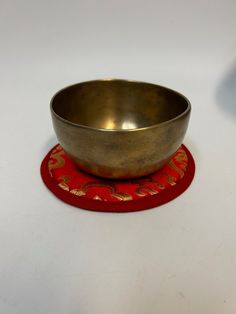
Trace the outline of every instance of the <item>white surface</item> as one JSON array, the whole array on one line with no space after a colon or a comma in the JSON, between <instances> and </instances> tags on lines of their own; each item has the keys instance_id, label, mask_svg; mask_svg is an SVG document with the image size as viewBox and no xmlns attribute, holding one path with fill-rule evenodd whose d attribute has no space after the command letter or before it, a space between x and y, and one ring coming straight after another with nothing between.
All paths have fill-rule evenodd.
<instances>
[{"instance_id":1,"label":"white surface","mask_svg":"<svg viewBox=\"0 0 236 314\"><path fill-rule=\"evenodd\" d=\"M0 0L0 78L1 134L0 285L0 314L107 314L170 314L174 313L189 314L234 314L236 310L236 201L235 197L236 179L236 72L235 57L236 1L230 1L112 1L34 1ZM40 179L39 168L42 158L56 141L52 127L49 112L49 100L58 89L75 82L104 77L116 77L147 81L168 86L183 93L191 100L193 108L191 120L185 142L194 155L197 167L195 179L188 191L175 200L157 209L127 214L113 214L97 213L76 209L56 199L46 188Z\"/></svg>"}]
</instances>

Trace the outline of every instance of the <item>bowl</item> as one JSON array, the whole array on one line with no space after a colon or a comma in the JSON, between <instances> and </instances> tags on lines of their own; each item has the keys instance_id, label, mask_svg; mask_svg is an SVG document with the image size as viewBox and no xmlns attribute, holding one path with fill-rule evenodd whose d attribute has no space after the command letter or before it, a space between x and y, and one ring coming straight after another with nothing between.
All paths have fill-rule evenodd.
<instances>
[{"instance_id":1,"label":"bowl","mask_svg":"<svg viewBox=\"0 0 236 314\"><path fill-rule=\"evenodd\" d=\"M144 176L155 172L168 162L180 146L182 142L187 129L191 108L190 102L181 94L168 88L149 83L114 79L106 79L79 83L62 89L52 98L50 106L54 129L58 139L65 152L69 155L79 168L93 175L106 178L117 179L126 179Z\"/></svg>"}]
</instances>

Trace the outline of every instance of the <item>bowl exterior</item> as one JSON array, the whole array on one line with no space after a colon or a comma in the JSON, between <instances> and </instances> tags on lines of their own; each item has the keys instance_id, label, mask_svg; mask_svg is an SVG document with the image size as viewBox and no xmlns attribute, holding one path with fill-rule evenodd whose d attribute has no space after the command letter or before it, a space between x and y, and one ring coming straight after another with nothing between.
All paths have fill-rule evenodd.
<instances>
[{"instance_id":1,"label":"bowl exterior","mask_svg":"<svg viewBox=\"0 0 236 314\"><path fill-rule=\"evenodd\" d=\"M68 155L70 156L80 169L97 176L114 179L126 179L144 176L156 171L169 161L173 155L181 145L187 129L190 115L190 109L182 115L172 120L146 128L130 130L105 130L89 128L69 123L65 120L61 119L52 112L52 118L54 129L60 144Z\"/></svg>"}]
</instances>

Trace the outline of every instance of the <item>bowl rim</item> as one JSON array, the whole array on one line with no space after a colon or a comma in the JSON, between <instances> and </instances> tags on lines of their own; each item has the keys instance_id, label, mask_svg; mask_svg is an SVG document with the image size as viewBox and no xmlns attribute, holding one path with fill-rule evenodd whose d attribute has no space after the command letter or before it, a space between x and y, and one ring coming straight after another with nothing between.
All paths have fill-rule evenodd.
<instances>
[{"instance_id":1,"label":"bowl rim","mask_svg":"<svg viewBox=\"0 0 236 314\"><path fill-rule=\"evenodd\" d=\"M128 132L141 131L155 128L172 123L173 121L177 120L191 112L191 104L188 98L179 92L177 92L177 91L162 85L147 82L143 81L133 80L114 78L106 78L102 79L97 79L84 81L69 85L59 90L55 93L51 99L50 104L50 110L52 115L63 122L72 126L81 128L89 130L107 132L123 132L121 133ZM102 82L103 81L119 81L135 83L146 84L161 88L173 93L179 96L184 99L187 105L187 108L180 114L171 119L158 123L143 127L128 129L115 129L99 128L93 127L86 125L81 124L72 122L69 120L65 119L56 113L54 109L53 108L53 104L55 99L57 95L66 90L72 87L88 83L98 82Z\"/></svg>"}]
</instances>

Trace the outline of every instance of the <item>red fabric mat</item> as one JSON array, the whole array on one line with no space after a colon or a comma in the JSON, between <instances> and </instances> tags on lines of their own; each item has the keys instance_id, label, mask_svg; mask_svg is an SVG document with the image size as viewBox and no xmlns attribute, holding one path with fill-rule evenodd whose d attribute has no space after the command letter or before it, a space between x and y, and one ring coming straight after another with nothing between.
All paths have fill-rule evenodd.
<instances>
[{"instance_id":1,"label":"red fabric mat","mask_svg":"<svg viewBox=\"0 0 236 314\"><path fill-rule=\"evenodd\" d=\"M178 150L170 162L158 171L148 176L136 179L126 180L111 180L96 177L81 171L77 168L73 162L65 153L62 147L58 144L46 155L41 164L41 175L45 184L58 198L67 203L80 208L96 211L111 212L126 212L142 210L159 206L168 202L184 192L191 183L194 176L195 168L193 157L187 148L183 144Z\"/></svg>"}]
</instances>

